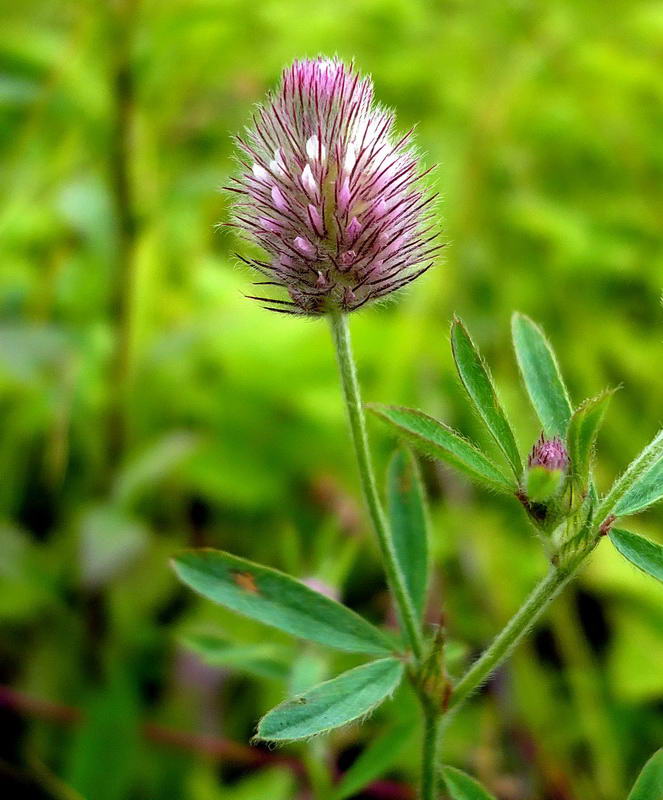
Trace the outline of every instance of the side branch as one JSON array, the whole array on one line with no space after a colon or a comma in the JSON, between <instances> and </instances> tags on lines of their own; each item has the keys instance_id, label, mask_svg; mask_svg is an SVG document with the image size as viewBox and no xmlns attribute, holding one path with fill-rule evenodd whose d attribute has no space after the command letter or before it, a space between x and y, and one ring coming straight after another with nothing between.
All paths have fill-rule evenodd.
<instances>
[{"instance_id":1,"label":"side branch","mask_svg":"<svg viewBox=\"0 0 663 800\"><path fill-rule=\"evenodd\" d=\"M479 658L454 687L449 706L449 713L455 711L473 692L477 690L508 657L513 650L522 640L553 600L575 575L588 554L585 552L576 557L572 563L563 567L553 567L534 589L525 602Z\"/></svg>"}]
</instances>

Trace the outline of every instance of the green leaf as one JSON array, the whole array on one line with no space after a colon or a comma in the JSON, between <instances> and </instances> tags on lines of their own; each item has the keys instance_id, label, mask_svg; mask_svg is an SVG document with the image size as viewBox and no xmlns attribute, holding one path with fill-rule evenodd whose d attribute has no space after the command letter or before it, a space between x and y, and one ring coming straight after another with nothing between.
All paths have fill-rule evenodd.
<instances>
[{"instance_id":1,"label":"green leaf","mask_svg":"<svg viewBox=\"0 0 663 800\"><path fill-rule=\"evenodd\" d=\"M410 444L425 455L440 459L468 475L478 482L493 489L511 493L516 486L474 445L446 425L420 411L401 407L378 404L370 404L369 409L395 429Z\"/></svg>"},{"instance_id":2,"label":"green leaf","mask_svg":"<svg viewBox=\"0 0 663 800\"><path fill-rule=\"evenodd\" d=\"M285 679L289 676L288 653L283 647L267 642L256 644L238 644L230 642L212 634L193 634L182 638L182 644L199 655L202 660L211 666L229 668L260 677L279 679Z\"/></svg>"},{"instance_id":3,"label":"green leaf","mask_svg":"<svg viewBox=\"0 0 663 800\"><path fill-rule=\"evenodd\" d=\"M453 355L461 381L488 429L508 460L518 480L522 473L522 463L513 432L505 413L501 406L489 371L461 320L455 317L451 327L451 341Z\"/></svg>"},{"instance_id":4,"label":"green leaf","mask_svg":"<svg viewBox=\"0 0 663 800\"><path fill-rule=\"evenodd\" d=\"M612 529L609 535L610 539L619 552L628 560L641 570L663 582L663 546L646 538L625 530L617 529Z\"/></svg>"},{"instance_id":5,"label":"green leaf","mask_svg":"<svg viewBox=\"0 0 663 800\"><path fill-rule=\"evenodd\" d=\"M442 773L445 784L451 796L452 800L495 800L494 796L486 790L474 779L462 771L453 767L448 766L443 768Z\"/></svg>"},{"instance_id":6,"label":"green leaf","mask_svg":"<svg viewBox=\"0 0 663 800\"><path fill-rule=\"evenodd\" d=\"M663 455L659 460L651 465L622 497L616 505L614 510L615 516L625 516L639 512L663 498Z\"/></svg>"},{"instance_id":7,"label":"green leaf","mask_svg":"<svg viewBox=\"0 0 663 800\"><path fill-rule=\"evenodd\" d=\"M420 617L423 613L428 581L428 538L424 491L415 459L407 449L399 449L394 454L389 464L387 481L388 507L390 527L396 555L405 579L406 585L414 606Z\"/></svg>"},{"instance_id":8,"label":"green leaf","mask_svg":"<svg viewBox=\"0 0 663 800\"><path fill-rule=\"evenodd\" d=\"M442 771L445 784L451 796L452 800L495 800L494 796L485 789L475 780L462 771L454 767L446 766Z\"/></svg>"},{"instance_id":9,"label":"green leaf","mask_svg":"<svg viewBox=\"0 0 663 800\"><path fill-rule=\"evenodd\" d=\"M658 800L663 797L663 748L657 751L646 763L636 781L627 800Z\"/></svg>"},{"instance_id":10,"label":"green leaf","mask_svg":"<svg viewBox=\"0 0 663 800\"><path fill-rule=\"evenodd\" d=\"M584 402L573 414L569 424L567 436L567 444L571 465L573 482L577 488L584 490L588 485L591 460L597 435L600 428L608 405L614 390L606 390L597 396Z\"/></svg>"},{"instance_id":11,"label":"green leaf","mask_svg":"<svg viewBox=\"0 0 663 800\"><path fill-rule=\"evenodd\" d=\"M361 754L343 776L341 780L332 793L330 800L344 800L357 794L370 783L381 776L393 765L408 741L413 725L407 723L392 728L374 740Z\"/></svg>"},{"instance_id":12,"label":"green leaf","mask_svg":"<svg viewBox=\"0 0 663 800\"><path fill-rule=\"evenodd\" d=\"M572 410L567 390L564 384L555 355L542 330L533 321L523 314L515 313L512 318L512 335L518 364L531 400L547 436L565 436Z\"/></svg>"},{"instance_id":13,"label":"green leaf","mask_svg":"<svg viewBox=\"0 0 663 800\"><path fill-rule=\"evenodd\" d=\"M617 479L608 493L602 501L596 515L602 519L611 514L618 516L623 516L640 511L655 502L663 496L663 430L661 430L652 441L630 464L622 475Z\"/></svg>"},{"instance_id":14,"label":"green leaf","mask_svg":"<svg viewBox=\"0 0 663 800\"><path fill-rule=\"evenodd\" d=\"M263 717L258 725L257 740L276 741L289 741L308 738L347 724L370 713L396 689L402 679L404 668L402 662L394 658L385 658L352 669L274 708Z\"/></svg>"},{"instance_id":15,"label":"green leaf","mask_svg":"<svg viewBox=\"0 0 663 800\"><path fill-rule=\"evenodd\" d=\"M388 638L367 621L346 607L311 589L301 582L281 572L217 550L203 549L184 552L173 560L174 569L181 580L201 595L234 611L293 635L343 651L372 654L386 654L394 651Z\"/></svg>"}]
</instances>

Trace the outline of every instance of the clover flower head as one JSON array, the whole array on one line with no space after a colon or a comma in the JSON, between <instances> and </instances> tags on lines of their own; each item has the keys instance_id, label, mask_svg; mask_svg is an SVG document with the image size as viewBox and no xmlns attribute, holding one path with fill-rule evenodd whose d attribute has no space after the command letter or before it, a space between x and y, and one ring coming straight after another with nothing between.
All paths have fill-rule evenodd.
<instances>
[{"instance_id":1,"label":"clover flower head","mask_svg":"<svg viewBox=\"0 0 663 800\"><path fill-rule=\"evenodd\" d=\"M333 310L351 311L404 287L432 266L434 254L439 248L432 204L435 197L422 182L425 175L411 146L412 130L398 139L394 134L394 114L374 104L372 81L337 59L320 58L297 61L284 71L279 89L258 107L244 137L236 137L243 155L243 171L228 188L236 194L232 224L267 252L266 259L240 258L268 278L259 285L283 287L289 299L254 297L275 312L317 316Z\"/></svg>"},{"instance_id":2,"label":"clover flower head","mask_svg":"<svg viewBox=\"0 0 663 800\"><path fill-rule=\"evenodd\" d=\"M541 466L550 471L566 471L569 465L569 457L565 446L562 440L558 436L548 440L542 433L539 439L534 446L528 458L528 466L531 467Z\"/></svg>"}]
</instances>

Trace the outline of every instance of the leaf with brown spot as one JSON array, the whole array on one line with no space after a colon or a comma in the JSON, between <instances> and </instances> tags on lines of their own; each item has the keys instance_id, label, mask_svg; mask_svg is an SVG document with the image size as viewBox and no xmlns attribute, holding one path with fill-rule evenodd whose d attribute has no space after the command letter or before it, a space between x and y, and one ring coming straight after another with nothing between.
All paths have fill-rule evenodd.
<instances>
[{"instance_id":1,"label":"leaf with brown spot","mask_svg":"<svg viewBox=\"0 0 663 800\"><path fill-rule=\"evenodd\" d=\"M278 571L217 550L205 549L184 552L173 560L174 569L181 580L204 597L241 614L296 636L344 651L388 656L394 649L389 639L378 629L350 609L312 589L294 578Z\"/></svg>"},{"instance_id":2,"label":"leaf with brown spot","mask_svg":"<svg viewBox=\"0 0 663 800\"><path fill-rule=\"evenodd\" d=\"M242 589L253 594L259 594L259 591L255 581L255 576L248 572L234 571L231 573L236 584Z\"/></svg>"}]
</instances>

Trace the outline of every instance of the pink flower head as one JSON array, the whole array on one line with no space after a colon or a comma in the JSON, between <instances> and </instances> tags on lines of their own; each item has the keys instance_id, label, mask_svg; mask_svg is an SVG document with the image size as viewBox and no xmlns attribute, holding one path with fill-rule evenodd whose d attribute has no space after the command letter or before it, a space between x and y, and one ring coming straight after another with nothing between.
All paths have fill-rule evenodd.
<instances>
[{"instance_id":1,"label":"pink flower head","mask_svg":"<svg viewBox=\"0 0 663 800\"><path fill-rule=\"evenodd\" d=\"M422 184L423 176L410 143L411 131L401 138L394 137L394 115L373 103L373 82L338 60L321 58L297 61L283 73L279 90L257 109L245 138L236 139L247 160L242 162L244 170L229 189L237 194L233 223L250 240L257 242L268 254L266 259L241 259L269 278L263 284L282 287L288 291L289 299L252 298L265 302L271 311L318 316L334 309L355 310L408 284L432 266L432 256L439 248L431 203L435 198Z\"/></svg>"},{"instance_id":2,"label":"pink flower head","mask_svg":"<svg viewBox=\"0 0 663 800\"><path fill-rule=\"evenodd\" d=\"M546 439L542 433L541 436L534 446L528 458L528 467L540 466L551 471L566 471L569 465L569 457L565 445L559 437L555 437L551 439Z\"/></svg>"}]
</instances>

